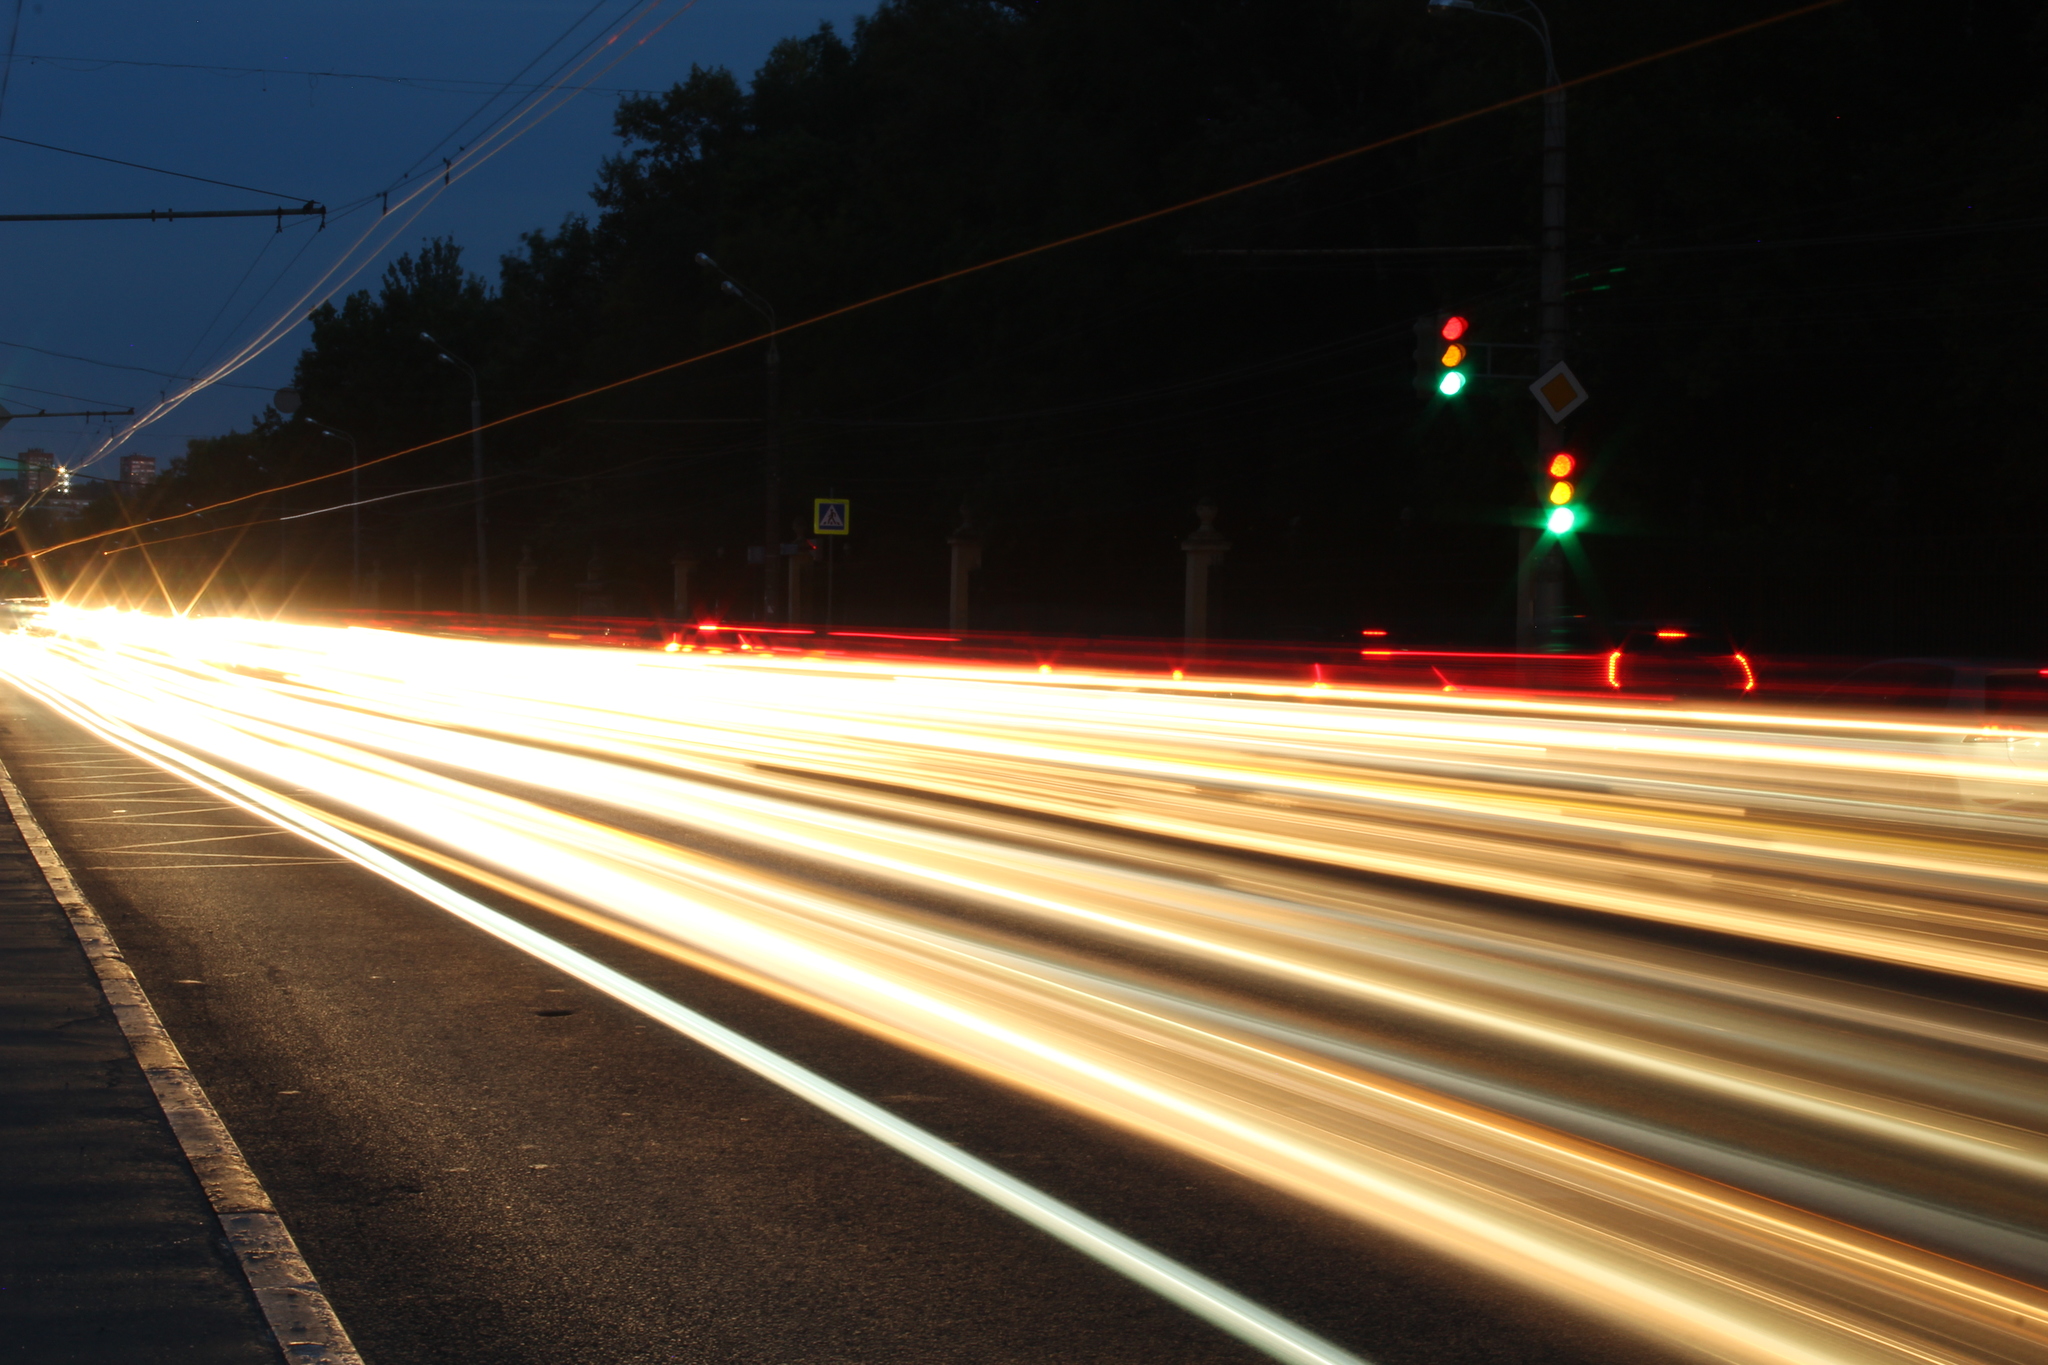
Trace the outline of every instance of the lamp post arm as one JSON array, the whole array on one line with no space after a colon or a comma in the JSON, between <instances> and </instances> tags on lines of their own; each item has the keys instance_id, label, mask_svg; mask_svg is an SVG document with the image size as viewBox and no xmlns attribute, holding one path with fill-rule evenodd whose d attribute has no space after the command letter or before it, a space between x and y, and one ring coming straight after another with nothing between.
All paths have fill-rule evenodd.
<instances>
[{"instance_id":1,"label":"lamp post arm","mask_svg":"<svg viewBox=\"0 0 2048 1365\"><path fill-rule=\"evenodd\" d=\"M1537 16L1537 22L1533 22L1516 12L1481 8L1476 5L1457 6L1457 12L1504 19L1519 24L1536 36L1543 49L1546 70L1545 75L1547 83L1553 86L1562 83L1555 63L1552 41L1546 18L1537 6L1530 4L1527 8Z\"/></svg>"}]
</instances>

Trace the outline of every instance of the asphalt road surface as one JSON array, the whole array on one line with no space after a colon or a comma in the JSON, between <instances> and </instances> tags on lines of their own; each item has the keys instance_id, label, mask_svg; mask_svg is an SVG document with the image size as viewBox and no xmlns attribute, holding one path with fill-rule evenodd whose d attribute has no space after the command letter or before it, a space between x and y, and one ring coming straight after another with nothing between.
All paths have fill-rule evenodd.
<instances>
[{"instance_id":1,"label":"asphalt road surface","mask_svg":"<svg viewBox=\"0 0 2048 1365\"><path fill-rule=\"evenodd\" d=\"M1260 1352L669 1026L659 1005L685 1005L1360 1358L1379 1362L2030 1361L2048 1349L2048 964L2041 818L1977 739L1870 722L991 674L788 659L688 659L273 628L77 619L53 635L8 638L1 756L113 931L369 1361L1254 1361Z\"/></svg>"},{"instance_id":2,"label":"asphalt road surface","mask_svg":"<svg viewBox=\"0 0 2048 1365\"><path fill-rule=\"evenodd\" d=\"M0 756L111 931L294 1234L366 1361L549 1365L675 1362L1248 1362L1264 1357L800 1101L369 873L100 741L10 687L0 691ZM1640 1346L1303 1205L657 955L495 899L495 903L847 1085L1327 1336L1377 1360L1548 1365L1647 1359Z\"/></svg>"}]
</instances>

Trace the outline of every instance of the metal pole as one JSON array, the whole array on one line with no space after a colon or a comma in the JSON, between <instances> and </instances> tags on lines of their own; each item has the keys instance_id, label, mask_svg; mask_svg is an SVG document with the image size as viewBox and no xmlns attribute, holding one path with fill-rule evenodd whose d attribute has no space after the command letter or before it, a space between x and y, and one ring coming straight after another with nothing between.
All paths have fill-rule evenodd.
<instances>
[{"instance_id":1,"label":"metal pole","mask_svg":"<svg viewBox=\"0 0 2048 1365\"><path fill-rule=\"evenodd\" d=\"M1539 374L1563 360L1570 321L1565 288L1566 246L1566 108L1546 15L1533 0L1523 0L1534 22L1519 12L1485 9L1475 0L1428 0L1427 12L1438 17L1478 14L1511 20L1532 32L1543 47L1546 85L1543 107L1537 344ZM1524 530L1518 539L1515 620L1517 647L1525 652L1556 640L1546 639L1563 613L1563 562L1554 537L1541 530ZM1540 469L1563 447L1561 432L1546 414L1539 413L1535 437Z\"/></svg>"},{"instance_id":2,"label":"metal pole","mask_svg":"<svg viewBox=\"0 0 2048 1365\"><path fill-rule=\"evenodd\" d=\"M353 608L362 606L360 550L360 459L357 442L351 434L321 424L318 429L328 435L344 440L349 444L351 453L350 485L351 567L349 605Z\"/></svg>"},{"instance_id":3,"label":"metal pole","mask_svg":"<svg viewBox=\"0 0 2048 1365\"><path fill-rule=\"evenodd\" d=\"M777 562L783 534L780 524L779 438L779 349L771 335L766 352L767 419L764 453L764 552L763 620L773 622L778 616L778 583ZM777 327L771 307L768 311L771 333Z\"/></svg>"},{"instance_id":4,"label":"metal pole","mask_svg":"<svg viewBox=\"0 0 2048 1365\"><path fill-rule=\"evenodd\" d=\"M1566 99L1563 89L1553 88L1543 97L1542 212L1539 259L1538 374L1564 360L1570 315L1566 298ZM1518 647L1527 650L1557 643L1548 637L1564 613L1564 564L1553 536L1539 536L1539 559L1519 580L1524 601L1518 603ZM1545 467L1564 444L1561 432L1548 415L1538 411L1536 441L1538 468ZM1546 76L1554 88L1559 80L1545 35Z\"/></svg>"},{"instance_id":5,"label":"metal pole","mask_svg":"<svg viewBox=\"0 0 2048 1365\"><path fill-rule=\"evenodd\" d=\"M480 391L475 373L471 371L472 466L475 489L474 517L476 548L477 599L480 614L488 615L490 611L486 529L487 521L484 497L484 464Z\"/></svg>"},{"instance_id":6,"label":"metal pole","mask_svg":"<svg viewBox=\"0 0 2048 1365\"><path fill-rule=\"evenodd\" d=\"M773 304L733 279L707 254L699 251L694 258L697 264L720 280L722 292L749 305L764 316L768 324L766 359L767 375L767 427L764 443L764 503L762 620L773 621L778 615L778 571L783 532L780 523L779 421L779 349L776 338L779 328Z\"/></svg>"},{"instance_id":7,"label":"metal pole","mask_svg":"<svg viewBox=\"0 0 2048 1365\"><path fill-rule=\"evenodd\" d=\"M477 587L477 604L480 614L488 614L490 610L487 566L486 512L484 502L484 468L480 388L476 371L468 364L455 356L424 330L418 335L436 349L439 358L462 371L469 380L472 391L471 412L472 480L475 491L474 516L476 547L475 579Z\"/></svg>"}]
</instances>

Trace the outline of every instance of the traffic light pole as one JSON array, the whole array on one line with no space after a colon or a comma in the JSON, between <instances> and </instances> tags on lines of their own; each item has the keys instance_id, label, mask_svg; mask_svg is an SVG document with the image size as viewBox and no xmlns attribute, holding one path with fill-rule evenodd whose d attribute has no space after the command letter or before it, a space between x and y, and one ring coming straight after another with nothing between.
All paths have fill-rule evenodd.
<instances>
[{"instance_id":1,"label":"traffic light pole","mask_svg":"<svg viewBox=\"0 0 2048 1365\"><path fill-rule=\"evenodd\" d=\"M1542 180L1542 218L1539 251L1539 304L1536 371L1541 375L1563 360L1570 318L1565 293L1566 251L1566 107L1546 35L1545 42L1547 77L1552 84L1543 101ZM1564 563L1555 539L1539 529L1524 534L1517 586L1517 649L1527 652L1540 648L1564 610ZM1546 412L1537 415L1536 446L1538 468L1546 467L1564 447L1561 430Z\"/></svg>"},{"instance_id":2,"label":"traffic light pole","mask_svg":"<svg viewBox=\"0 0 2048 1365\"><path fill-rule=\"evenodd\" d=\"M1482 8L1477 0L1427 0L1427 12L1442 19L1474 14L1511 20L1529 30L1542 43L1547 87L1543 102L1541 231L1539 249L1539 308L1537 334L1538 375L1563 361L1569 320L1565 289L1566 131L1565 94L1556 65L1546 14L1533 0L1524 1L1535 22L1520 13ZM1517 647L1525 652L1544 647L1564 613L1564 567L1556 536L1531 528L1520 536L1515 604ZM1537 468L1543 470L1564 447L1560 430L1547 413L1538 414L1536 436Z\"/></svg>"}]
</instances>

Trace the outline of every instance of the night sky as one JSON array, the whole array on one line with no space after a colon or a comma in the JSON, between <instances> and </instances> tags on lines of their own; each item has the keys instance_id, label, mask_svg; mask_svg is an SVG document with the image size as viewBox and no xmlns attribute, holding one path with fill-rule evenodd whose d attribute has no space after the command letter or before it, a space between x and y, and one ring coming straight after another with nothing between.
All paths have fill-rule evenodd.
<instances>
[{"instance_id":1,"label":"night sky","mask_svg":"<svg viewBox=\"0 0 2048 1365\"><path fill-rule=\"evenodd\" d=\"M599 160L619 147L609 127L619 90L664 89L699 63L751 73L775 41L832 20L844 33L864 5L842 0L660 0L627 41L672 20L606 72L602 55L578 79L594 85L443 192L414 201L420 216L402 223L403 188L439 179L440 162L516 106L512 96L485 102L532 61L530 83L648 8L640 0L374 0L315 6L203 0L172 6L125 0L90 4L22 3L0 116L1 135L250 187L228 189L0 140L5 214L230 209L371 201L315 230L314 220L216 220L0 225L0 400L11 412L152 406L185 386L157 373L200 375L289 315L300 319L275 345L220 383L197 393L85 469L111 476L118 453L177 457L188 439L246 426L284 382L308 336L303 314L326 293L374 287L389 260L431 236L451 236L465 248L465 264L490 279L520 234L586 209ZM37 445L77 466L133 420L17 419L0 431L0 457ZM303 307L297 300L343 258L360 270L328 280ZM0 0L0 41L16 23L12 0ZM393 212L382 220L374 195L390 186Z\"/></svg>"}]
</instances>

